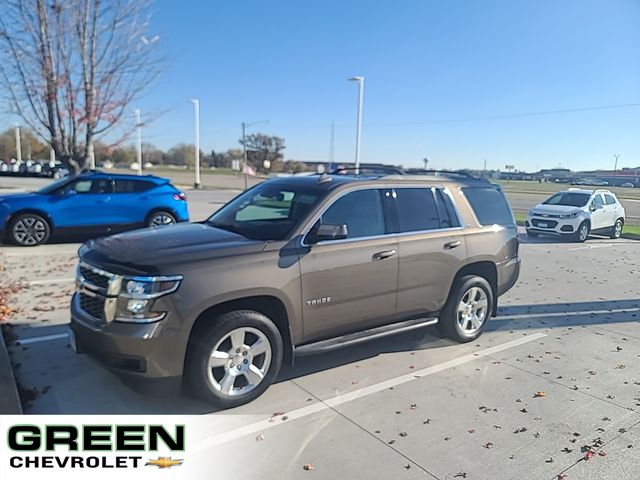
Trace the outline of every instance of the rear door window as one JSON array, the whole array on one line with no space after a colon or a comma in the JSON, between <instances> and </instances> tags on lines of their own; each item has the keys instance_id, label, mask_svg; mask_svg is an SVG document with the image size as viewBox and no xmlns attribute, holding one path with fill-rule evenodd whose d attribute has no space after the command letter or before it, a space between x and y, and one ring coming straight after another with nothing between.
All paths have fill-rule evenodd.
<instances>
[{"instance_id":1,"label":"rear door window","mask_svg":"<svg viewBox=\"0 0 640 480\"><path fill-rule=\"evenodd\" d=\"M150 189L154 187L154 183L147 181L141 180L115 179L115 193L136 193L143 192Z\"/></svg>"},{"instance_id":2,"label":"rear door window","mask_svg":"<svg viewBox=\"0 0 640 480\"><path fill-rule=\"evenodd\" d=\"M469 202L478 220L481 225L498 225L510 227L515 227L515 221L510 207L502 191L496 188L486 187L467 187L462 189L465 196Z\"/></svg>"},{"instance_id":3,"label":"rear door window","mask_svg":"<svg viewBox=\"0 0 640 480\"><path fill-rule=\"evenodd\" d=\"M613 196L609 194L604 194L606 206L607 205L612 205L616 204L616 201L614 197Z\"/></svg>"},{"instance_id":4,"label":"rear door window","mask_svg":"<svg viewBox=\"0 0 640 480\"><path fill-rule=\"evenodd\" d=\"M431 188L395 188L399 232L413 232L438 229L441 228L440 223L440 218L437 205Z\"/></svg>"}]
</instances>

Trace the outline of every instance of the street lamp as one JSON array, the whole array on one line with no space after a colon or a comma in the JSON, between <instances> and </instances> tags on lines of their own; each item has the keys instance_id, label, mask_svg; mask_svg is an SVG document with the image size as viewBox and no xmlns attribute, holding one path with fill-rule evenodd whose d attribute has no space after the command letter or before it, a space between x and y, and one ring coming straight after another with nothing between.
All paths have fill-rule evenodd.
<instances>
[{"instance_id":1,"label":"street lamp","mask_svg":"<svg viewBox=\"0 0 640 480\"><path fill-rule=\"evenodd\" d=\"M17 157L16 159L19 165L22 161L21 141L20 130L20 129L19 125L15 125L15 133L16 153Z\"/></svg>"},{"instance_id":2,"label":"street lamp","mask_svg":"<svg viewBox=\"0 0 640 480\"><path fill-rule=\"evenodd\" d=\"M142 175L142 171L143 167L142 162L142 135L141 130L142 126L141 119L141 113L140 109L135 109L136 119L137 143L137 155L138 171L138 175Z\"/></svg>"},{"instance_id":3,"label":"street lamp","mask_svg":"<svg viewBox=\"0 0 640 480\"><path fill-rule=\"evenodd\" d=\"M244 177L244 190L248 190L248 179L247 168L248 162L246 144L246 129L249 127L265 123L269 123L269 120L263 120L247 124L242 121L242 134L243 156L243 163L242 170Z\"/></svg>"},{"instance_id":4,"label":"street lamp","mask_svg":"<svg viewBox=\"0 0 640 480\"><path fill-rule=\"evenodd\" d=\"M359 174L361 141L362 129L363 106L364 94L364 84L365 78L361 76L356 76L349 79L349 81L353 81L358 82L359 86L358 100L357 121L356 143L355 156L355 174L358 175Z\"/></svg>"},{"instance_id":5,"label":"street lamp","mask_svg":"<svg viewBox=\"0 0 640 480\"><path fill-rule=\"evenodd\" d=\"M201 189L200 168L200 117L199 108L200 104L198 99L192 99L191 102L193 103L194 107L195 133L195 174L194 189Z\"/></svg>"},{"instance_id":6,"label":"street lamp","mask_svg":"<svg viewBox=\"0 0 640 480\"><path fill-rule=\"evenodd\" d=\"M618 154L614 154L615 159L614 172L614 176L617 176L617 170L618 158L622 155Z\"/></svg>"}]
</instances>

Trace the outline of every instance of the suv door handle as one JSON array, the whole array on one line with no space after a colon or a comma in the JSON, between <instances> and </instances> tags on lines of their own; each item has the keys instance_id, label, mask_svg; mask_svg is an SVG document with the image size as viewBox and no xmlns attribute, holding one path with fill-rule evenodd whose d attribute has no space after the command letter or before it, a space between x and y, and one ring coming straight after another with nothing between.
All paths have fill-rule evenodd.
<instances>
[{"instance_id":1,"label":"suv door handle","mask_svg":"<svg viewBox=\"0 0 640 480\"><path fill-rule=\"evenodd\" d=\"M375 261L383 260L391 257L397 253L398 252L394 249L395 250L389 250L378 252L374 254L373 253L372 259Z\"/></svg>"},{"instance_id":2,"label":"suv door handle","mask_svg":"<svg viewBox=\"0 0 640 480\"><path fill-rule=\"evenodd\" d=\"M444 245L444 249L451 250L449 249L453 249L461 245L461 241L452 241L445 244Z\"/></svg>"}]
</instances>

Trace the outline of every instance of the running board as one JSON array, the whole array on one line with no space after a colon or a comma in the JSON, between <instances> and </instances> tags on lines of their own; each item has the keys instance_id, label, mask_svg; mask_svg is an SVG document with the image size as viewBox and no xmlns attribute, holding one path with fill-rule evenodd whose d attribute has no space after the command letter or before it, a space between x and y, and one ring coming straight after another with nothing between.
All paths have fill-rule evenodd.
<instances>
[{"instance_id":1,"label":"running board","mask_svg":"<svg viewBox=\"0 0 640 480\"><path fill-rule=\"evenodd\" d=\"M386 325L337 337L303 345L295 348L295 356L301 356L322 353L354 344L379 338L420 328L436 324L439 320L436 318L420 318Z\"/></svg>"}]
</instances>

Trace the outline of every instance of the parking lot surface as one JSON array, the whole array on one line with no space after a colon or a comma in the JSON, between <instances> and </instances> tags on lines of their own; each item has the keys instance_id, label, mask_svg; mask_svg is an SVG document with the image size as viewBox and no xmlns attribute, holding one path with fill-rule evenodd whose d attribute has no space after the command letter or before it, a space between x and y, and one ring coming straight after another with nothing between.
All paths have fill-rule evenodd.
<instances>
[{"instance_id":1,"label":"parking lot surface","mask_svg":"<svg viewBox=\"0 0 640 480\"><path fill-rule=\"evenodd\" d=\"M16 341L10 348L15 373L26 397L25 413L50 414L209 414L202 420L208 431L200 455L214 459L235 458L236 462L217 462L216 476L238 478L394 478L481 479L504 478L545 479L640 479L640 328L640 285L637 280L640 263L640 242L592 238L584 244L521 237L522 274L517 285L500 299L499 313L479 340L462 346L440 337L433 326L330 352L297 358L295 366L284 368L277 383L254 403L220 413L193 399L140 396L123 386L117 378L85 356L72 353L65 333L78 244L55 244L32 248L0 247L3 282L15 287L11 305L18 311L11 318ZM201 219L234 194L230 192L189 192L193 219ZM237 464L244 465L240 477Z\"/></svg>"}]
</instances>

